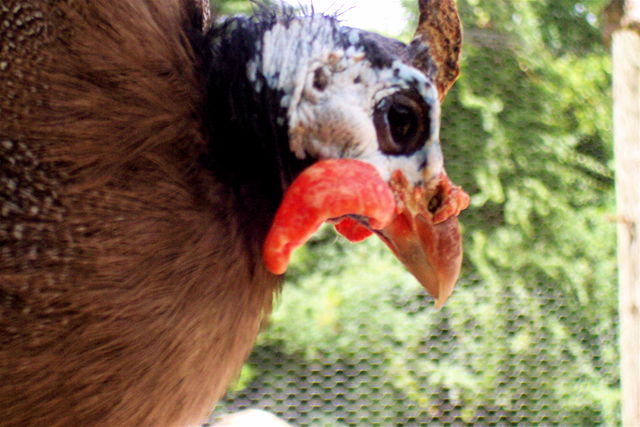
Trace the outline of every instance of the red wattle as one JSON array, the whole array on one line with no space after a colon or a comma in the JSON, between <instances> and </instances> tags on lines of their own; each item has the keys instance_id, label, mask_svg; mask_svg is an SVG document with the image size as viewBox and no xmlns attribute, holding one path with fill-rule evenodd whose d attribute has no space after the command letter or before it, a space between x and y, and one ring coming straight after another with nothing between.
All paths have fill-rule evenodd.
<instances>
[{"instance_id":1,"label":"red wattle","mask_svg":"<svg viewBox=\"0 0 640 427\"><path fill-rule=\"evenodd\" d=\"M263 247L263 258L267 269L275 274L283 274L287 268L291 252L306 242L326 220L351 214L360 215L367 218L371 227L375 229L382 229L392 220L396 207L394 195L387 184L372 165L358 160L350 159L332 159L319 161L306 169L296 178L287 191L277 212ZM356 234L363 235L359 230L349 230L344 237L350 238Z\"/></svg>"},{"instance_id":2,"label":"red wattle","mask_svg":"<svg viewBox=\"0 0 640 427\"><path fill-rule=\"evenodd\" d=\"M374 233L354 219L348 217L343 219L339 222L335 224L335 229L343 236L351 242L356 243L364 240Z\"/></svg>"}]
</instances>

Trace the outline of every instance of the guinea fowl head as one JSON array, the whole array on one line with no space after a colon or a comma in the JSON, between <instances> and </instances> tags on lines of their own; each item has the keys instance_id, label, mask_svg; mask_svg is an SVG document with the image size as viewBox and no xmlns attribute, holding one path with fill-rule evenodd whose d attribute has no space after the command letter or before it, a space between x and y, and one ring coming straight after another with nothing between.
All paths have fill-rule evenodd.
<instances>
[{"instance_id":1,"label":"guinea fowl head","mask_svg":"<svg viewBox=\"0 0 640 427\"><path fill-rule=\"evenodd\" d=\"M444 170L439 136L440 102L457 76L460 47L460 26L454 3L445 1L421 1L421 19L415 38L409 45L358 29L342 26L336 17L315 14L299 16L290 11L265 8L250 17L232 17L209 32L204 48L209 66L207 99L205 111L210 133L217 136L217 145L210 144L205 161L218 178L235 188L239 210L245 213L248 240L267 235L262 254L267 268L276 275L285 272L291 251L305 242L324 221L331 221L346 238L356 242L376 232L442 306L453 289L461 264L461 248L457 214L468 205L468 195L451 184Z\"/></svg>"}]
</instances>

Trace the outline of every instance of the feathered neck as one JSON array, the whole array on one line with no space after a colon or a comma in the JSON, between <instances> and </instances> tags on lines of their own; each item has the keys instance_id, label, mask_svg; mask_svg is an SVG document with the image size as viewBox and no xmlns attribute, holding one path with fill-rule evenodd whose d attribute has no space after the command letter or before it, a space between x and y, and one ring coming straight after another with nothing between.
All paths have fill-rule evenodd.
<instances>
[{"instance_id":1,"label":"feathered neck","mask_svg":"<svg viewBox=\"0 0 640 427\"><path fill-rule=\"evenodd\" d=\"M264 81L249 79L247 68L249 62L259 53L262 35L277 22L293 18L291 12L263 8L255 16L231 18L212 28L204 36L199 48L204 56L207 78L204 111L205 132L208 138L208 150L201 160L204 166L211 171L218 180L228 185L234 194L238 211L247 213L248 232L254 240L256 234L266 233L284 192L291 182L312 160L303 161L296 159L289 149L286 109L282 100L284 93L280 90L269 88ZM256 84L262 89L256 91Z\"/></svg>"}]
</instances>

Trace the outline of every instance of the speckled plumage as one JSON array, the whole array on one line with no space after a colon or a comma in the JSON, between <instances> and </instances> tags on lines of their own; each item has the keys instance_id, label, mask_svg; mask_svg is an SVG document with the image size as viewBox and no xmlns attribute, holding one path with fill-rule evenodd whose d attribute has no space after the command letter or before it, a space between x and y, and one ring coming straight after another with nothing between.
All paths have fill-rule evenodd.
<instances>
[{"instance_id":1,"label":"speckled plumage","mask_svg":"<svg viewBox=\"0 0 640 427\"><path fill-rule=\"evenodd\" d=\"M202 78L188 38L189 17L181 1L143 2L115 1L74 2L8 0L0 4L0 103L0 278L0 417L2 426L49 425L183 425L203 418L223 392L249 351L278 280L247 256L231 200L206 171L197 167L198 153L206 150L199 123Z\"/></svg>"}]
</instances>

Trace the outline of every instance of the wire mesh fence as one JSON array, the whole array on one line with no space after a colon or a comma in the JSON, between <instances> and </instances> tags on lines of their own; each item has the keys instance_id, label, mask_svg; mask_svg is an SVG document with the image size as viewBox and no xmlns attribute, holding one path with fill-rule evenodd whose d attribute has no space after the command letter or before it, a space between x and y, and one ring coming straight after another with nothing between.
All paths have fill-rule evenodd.
<instances>
[{"instance_id":1,"label":"wire mesh fence","mask_svg":"<svg viewBox=\"0 0 640 427\"><path fill-rule=\"evenodd\" d=\"M535 331L524 339L519 324L524 320L517 313L517 305L531 303L514 297L503 306L512 322L511 326L497 333L495 346L490 352L474 355L475 360L462 360L456 356L458 347L466 345L465 339L484 332L472 329L466 332L467 338L459 336L447 321L447 309L438 314L439 322L434 328L417 321L414 327L425 335L419 346L411 351L399 348L389 354L373 354L366 338L353 344L352 353L347 357L338 357L334 354L317 354L312 357L288 354L276 345L258 346L248 362L254 371L251 379L238 390L230 392L212 417L249 408L260 408L276 414L293 425L308 426L336 426L487 425L607 425L607 416L615 418L615 404L607 401L607 388L595 389L589 375L603 375L611 379L611 387L616 385L616 367L603 360L593 360L589 368L577 356L571 340L558 353L548 349L548 331ZM471 365L478 363L492 368L496 375L477 392L489 395L474 396L474 391L459 383L467 380L473 383ZM563 318L563 306L544 296L538 303L546 307L548 316ZM593 335L576 324L572 335ZM416 303L397 307L410 313L416 310ZM439 374L452 377L451 387L441 378L430 379ZM615 330L610 330L600 339L615 340ZM598 346L598 339L590 343L582 340L583 345ZM592 397L603 400L600 405L593 406ZM595 373L578 373L587 369L595 369ZM584 375L583 380L575 380L576 376ZM575 382L568 388L566 382Z\"/></svg>"}]
</instances>

